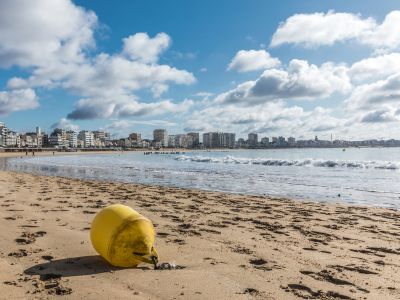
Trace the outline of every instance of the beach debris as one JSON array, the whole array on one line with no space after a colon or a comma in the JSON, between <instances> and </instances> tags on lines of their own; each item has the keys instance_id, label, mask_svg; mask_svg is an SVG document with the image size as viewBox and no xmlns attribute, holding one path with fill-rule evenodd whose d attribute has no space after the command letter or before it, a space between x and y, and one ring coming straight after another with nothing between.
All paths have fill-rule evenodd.
<instances>
[{"instance_id":1,"label":"beach debris","mask_svg":"<svg viewBox=\"0 0 400 300\"><path fill-rule=\"evenodd\" d=\"M165 262L167 263L163 263L156 265L154 269L157 270L174 270L183 269L186 267L178 265L173 262L171 263Z\"/></svg>"}]
</instances>

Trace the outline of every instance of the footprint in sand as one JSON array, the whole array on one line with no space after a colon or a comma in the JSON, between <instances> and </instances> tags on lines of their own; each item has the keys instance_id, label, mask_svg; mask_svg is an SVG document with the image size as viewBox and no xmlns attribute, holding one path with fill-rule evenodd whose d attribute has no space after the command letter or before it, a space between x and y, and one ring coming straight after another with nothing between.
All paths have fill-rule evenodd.
<instances>
[{"instance_id":1,"label":"footprint in sand","mask_svg":"<svg viewBox=\"0 0 400 300\"><path fill-rule=\"evenodd\" d=\"M47 233L44 231L38 231L34 233L27 232L23 232L20 238L15 239L16 242L21 245L31 244L35 242L37 237L41 237L45 235Z\"/></svg>"}]
</instances>

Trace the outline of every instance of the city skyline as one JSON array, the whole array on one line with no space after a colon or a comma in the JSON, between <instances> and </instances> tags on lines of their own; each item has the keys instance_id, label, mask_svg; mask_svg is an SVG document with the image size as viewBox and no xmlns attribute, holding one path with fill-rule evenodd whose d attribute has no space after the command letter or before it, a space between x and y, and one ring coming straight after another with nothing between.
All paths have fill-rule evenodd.
<instances>
[{"instance_id":1,"label":"city skyline","mask_svg":"<svg viewBox=\"0 0 400 300\"><path fill-rule=\"evenodd\" d=\"M38 125L34 131L18 133L7 127L4 122L0 122L0 151L6 151L18 148L22 150L30 148L43 149L51 148L62 149L107 149L116 148L131 149L136 148L151 149L174 148L192 148L196 149L231 148L264 149L271 148L296 148L319 147L325 148L336 147L400 147L400 140L391 139L385 140L379 140L375 139L351 141L336 139L334 140L332 134L330 140L319 139L317 135L312 139L297 139L293 137L277 136L260 136L256 133L249 133L247 139L241 138L236 138L236 134L219 131L215 132L206 132L202 133L196 132L173 134L169 134L165 128L154 129L152 138L142 138L142 134L138 132L131 132L128 137L118 138L113 138L110 133L100 130L93 131L87 130L75 131L56 128L50 133L43 132Z\"/></svg>"},{"instance_id":2,"label":"city skyline","mask_svg":"<svg viewBox=\"0 0 400 300\"><path fill-rule=\"evenodd\" d=\"M253 132L273 136L287 135L305 139L317 135L328 139L331 134L346 140L400 138L400 72L400 35L396 29L400 24L400 14L396 0L378 4L374 1L310 1L306 4L288 0L277 3L262 1L203 1L198 3L146 1L118 1L114 3L99 1L72 1L68 0L24 2L7 0L0 3L0 119L21 133L36 124L48 131L57 128L99 130L112 132L121 137L138 130L149 137L154 129L161 127L175 133L224 131L236 133L239 138ZM38 11L47 11L44 18Z\"/></svg>"}]
</instances>

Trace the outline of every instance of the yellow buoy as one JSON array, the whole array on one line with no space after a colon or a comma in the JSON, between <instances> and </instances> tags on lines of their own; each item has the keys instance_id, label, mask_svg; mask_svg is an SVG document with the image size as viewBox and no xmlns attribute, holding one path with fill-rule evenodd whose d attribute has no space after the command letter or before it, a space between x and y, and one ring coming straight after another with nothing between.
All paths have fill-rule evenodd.
<instances>
[{"instance_id":1,"label":"yellow buoy","mask_svg":"<svg viewBox=\"0 0 400 300\"><path fill-rule=\"evenodd\" d=\"M142 262L153 263L154 260L158 261L158 254L153 246L155 239L155 231L152 222L131 208L127 206L119 204L115 204L107 207L100 211L95 217L92 223L90 234L92 245L97 252L112 265L122 267L134 267Z\"/></svg>"}]
</instances>

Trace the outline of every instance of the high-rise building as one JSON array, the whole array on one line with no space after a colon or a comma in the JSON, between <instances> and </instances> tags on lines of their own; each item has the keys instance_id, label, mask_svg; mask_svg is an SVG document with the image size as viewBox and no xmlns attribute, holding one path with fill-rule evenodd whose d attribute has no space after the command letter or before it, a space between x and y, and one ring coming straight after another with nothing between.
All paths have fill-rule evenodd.
<instances>
[{"instance_id":1,"label":"high-rise building","mask_svg":"<svg viewBox=\"0 0 400 300\"><path fill-rule=\"evenodd\" d=\"M200 142L200 137L199 133L193 132L189 132L187 135L192 137L193 143L193 147L198 147L198 146Z\"/></svg>"},{"instance_id":2,"label":"high-rise building","mask_svg":"<svg viewBox=\"0 0 400 300\"><path fill-rule=\"evenodd\" d=\"M69 147L74 148L78 147L78 143L77 132L73 131L74 130L70 130L66 132L66 136L68 143Z\"/></svg>"},{"instance_id":3,"label":"high-rise building","mask_svg":"<svg viewBox=\"0 0 400 300\"><path fill-rule=\"evenodd\" d=\"M139 142L143 139L141 139L141 134L137 133L132 133L129 135L129 139L131 139L133 141Z\"/></svg>"},{"instance_id":4,"label":"high-rise building","mask_svg":"<svg viewBox=\"0 0 400 300\"><path fill-rule=\"evenodd\" d=\"M86 148L93 147L95 146L95 141L93 132L91 131L81 130L78 135L78 140L82 141L81 142L81 145ZM79 145L79 142L78 143Z\"/></svg>"},{"instance_id":5,"label":"high-rise building","mask_svg":"<svg viewBox=\"0 0 400 300\"><path fill-rule=\"evenodd\" d=\"M153 139L156 143L160 143L160 145L164 147L168 146L168 139L169 141L167 130L165 129L155 129L153 132Z\"/></svg>"},{"instance_id":6,"label":"high-rise building","mask_svg":"<svg viewBox=\"0 0 400 300\"><path fill-rule=\"evenodd\" d=\"M251 148L256 148L258 145L258 135L255 133L249 133L248 136L248 146Z\"/></svg>"},{"instance_id":7,"label":"high-rise building","mask_svg":"<svg viewBox=\"0 0 400 300\"><path fill-rule=\"evenodd\" d=\"M285 137L281 136L279 136L278 141L278 145L281 146L286 146L286 142Z\"/></svg>"},{"instance_id":8,"label":"high-rise building","mask_svg":"<svg viewBox=\"0 0 400 300\"><path fill-rule=\"evenodd\" d=\"M203 143L204 147L209 148L216 148L220 147L227 148L233 148L235 145L235 134L231 133L215 132L211 132L207 133L203 133Z\"/></svg>"},{"instance_id":9,"label":"high-rise building","mask_svg":"<svg viewBox=\"0 0 400 300\"><path fill-rule=\"evenodd\" d=\"M4 147L5 145L5 140L6 128L4 123L2 122L0 122L0 147Z\"/></svg>"},{"instance_id":10,"label":"high-rise building","mask_svg":"<svg viewBox=\"0 0 400 300\"><path fill-rule=\"evenodd\" d=\"M264 147L269 145L269 138L268 137L263 137L261 140L262 147L263 145Z\"/></svg>"},{"instance_id":11,"label":"high-rise building","mask_svg":"<svg viewBox=\"0 0 400 300\"><path fill-rule=\"evenodd\" d=\"M53 130L49 137L49 144L53 146L68 147L68 142L67 137L66 130L58 128L57 128Z\"/></svg>"},{"instance_id":12,"label":"high-rise building","mask_svg":"<svg viewBox=\"0 0 400 300\"><path fill-rule=\"evenodd\" d=\"M288 140L287 139L289 145L291 146L295 145L295 141L296 141L294 137L289 137Z\"/></svg>"}]
</instances>

